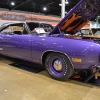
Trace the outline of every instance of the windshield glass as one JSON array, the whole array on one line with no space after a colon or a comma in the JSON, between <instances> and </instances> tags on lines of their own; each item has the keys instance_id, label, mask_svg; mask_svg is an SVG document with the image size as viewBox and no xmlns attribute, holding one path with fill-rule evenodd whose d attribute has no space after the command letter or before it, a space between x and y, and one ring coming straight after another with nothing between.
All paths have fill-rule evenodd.
<instances>
[{"instance_id":1,"label":"windshield glass","mask_svg":"<svg viewBox=\"0 0 100 100\"><path fill-rule=\"evenodd\" d=\"M32 23L28 23L28 25L30 29L33 34L35 33L39 34L42 33L46 33L44 34L50 33L53 29L53 28L50 24L38 23L34 23L30 22Z\"/></svg>"}]
</instances>

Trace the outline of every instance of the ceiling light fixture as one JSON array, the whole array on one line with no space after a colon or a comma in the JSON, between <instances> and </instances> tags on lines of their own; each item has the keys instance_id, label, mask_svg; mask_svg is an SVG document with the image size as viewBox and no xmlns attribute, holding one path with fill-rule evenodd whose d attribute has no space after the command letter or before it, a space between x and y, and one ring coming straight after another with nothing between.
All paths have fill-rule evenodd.
<instances>
[{"instance_id":1,"label":"ceiling light fixture","mask_svg":"<svg viewBox=\"0 0 100 100\"><path fill-rule=\"evenodd\" d=\"M15 6L15 2L12 1L11 4L11 6Z\"/></svg>"},{"instance_id":2,"label":"ceiling light fixture","mask_svg":"<svg viewBox=\"0 0 100 100\"><path fill-rule=\"evenodd\" d=\"M69 0L66 0L65 3L66 4L70 3L67 1Z\"/></svg>"},{"instance_id":3,"label":"ceiling light fixture","mask_svg":"<svg viewBox=\"0 0 100 100\"><path fill-rule=\"evenodd\" d=\"M59 6L62 6L62 4L59 4Z\"/></svg>"},{"instance_id":4,"label":"ceiling light fixture","mask_svg":"<svg viewBox=\"0 0 100 100\"><path fill-rule=\"evenodd\" d=\"M65 3L66 5L69 4L68 0L66 0ZM62 4L59 4L59 6L62 6Z\"/></svg>"},{"instance_id":5,"label":"ceiling light fixture","mask_svg":"<svg viewBox=\"0 0 100 100\"><path fill-rule=\"evenodd\" d=\"M45 7L42 9L45 11L48 9Z\"/></svg>"}]
</instances>

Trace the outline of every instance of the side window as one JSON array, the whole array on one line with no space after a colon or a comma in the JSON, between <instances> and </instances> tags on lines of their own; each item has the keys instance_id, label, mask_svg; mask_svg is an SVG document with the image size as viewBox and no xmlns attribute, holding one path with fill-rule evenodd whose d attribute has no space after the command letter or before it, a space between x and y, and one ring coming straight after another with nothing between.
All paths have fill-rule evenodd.
<instances>
[{"instance_id":1,"label":"side window","mask_svg":"<svg viewBox=\"0 0 100 100\"><path fill-rule=\"evenodd\" d=\"M14 25L10 26L10 27L13 34L22 35L23 27L24 26L15 25Z\"/></svg>"},{"instance_id":2,"label":"side window","mask_svg":"<svg viewBox=\"0 0 100 100\"><path fill-rule=\"evenodd\" d=\"M29 26L32 33L37 33L38 34L42 32L42 33L46 33L45 32L39 23L31 23Z\"/></svg>"},{"instance_id":3,"label":"side window","mask_svg":"<svg viewBox=\"0 0 100 100\"><path fill-rule=\"evenodd\" d=\"M40 33L44 34L47 34L51 32L53 28L51 25L42 23L34 23L30 22L32 23L28 23L29 29L30 29L32 34L42 34Z\"/></svg>"},{"instance_id":4,"label":"side window","mask_svg":"<svg viewBox=\"0 0 100 100\"><path fill-rule=\"evenodd\" d=\"M6 28L1 31L1 33L7 34L11 34L22 35L27 35L28 33L26 29L25 28L24 24L12 24L14 25L10 25Z\"/></svg>"},{"instance_id":5,"label":"side window","mask_svg":"<svg viewBox=\"0 0 100 100\"><path fill-rule=\"evenodd\" d=\"M9 26L5 28L0 32L2 35L2 33L7 34L12 33L12 31L10 27Z\"/></svg>"}]
</instances>

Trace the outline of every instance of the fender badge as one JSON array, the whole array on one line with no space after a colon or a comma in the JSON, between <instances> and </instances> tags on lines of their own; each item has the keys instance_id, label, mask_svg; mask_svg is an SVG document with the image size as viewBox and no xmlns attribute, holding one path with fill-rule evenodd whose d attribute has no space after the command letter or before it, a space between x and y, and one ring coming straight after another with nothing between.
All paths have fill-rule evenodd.
<instances>
[{"instance_id":1,"label":"fender badge","mask_svg":"<svg viewBox=\"0 0 100 100\"><path fill-rule=\"evenodd\" d=\"M82 60L78 58L72 58L72 61L75 62L82 62Z\"/></svg>"}]
</instances>

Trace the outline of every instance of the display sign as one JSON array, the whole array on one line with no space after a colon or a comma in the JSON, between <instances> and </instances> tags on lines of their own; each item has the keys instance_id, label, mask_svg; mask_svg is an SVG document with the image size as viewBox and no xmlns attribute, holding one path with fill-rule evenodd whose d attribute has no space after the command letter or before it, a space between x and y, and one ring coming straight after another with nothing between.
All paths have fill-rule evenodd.
<instances>
[{"instance_id":1,"label":"display sign","mask_svg":"<svg viewBox=\"0 0 100 100\"><path fill-rule=\"evenodd\" d=\"M17 15L9 14L2 14L2 19L5 20L12 20L25 21L26 19L26 17L21 15Z\"/></svg>"},{"instance_id":2,"label":"display sign","mask_svg":"<svg viewBox=\"0 0 100 100\"><path fill-rule=\"evenodd\" d=\"M21 31L22 33L23 29L23 26L10 26L11 30L14 31Z\"/></svg>"},{"instance_id":3,"label":"display sign","mask_svg":"<svg viewBox=\"0 0 100 100\"><path fill-rule=\"evenodd\" d=\"M38 33L46 33L43 28L35 28L35 31Z\"/></svg>"}]
</instances>

